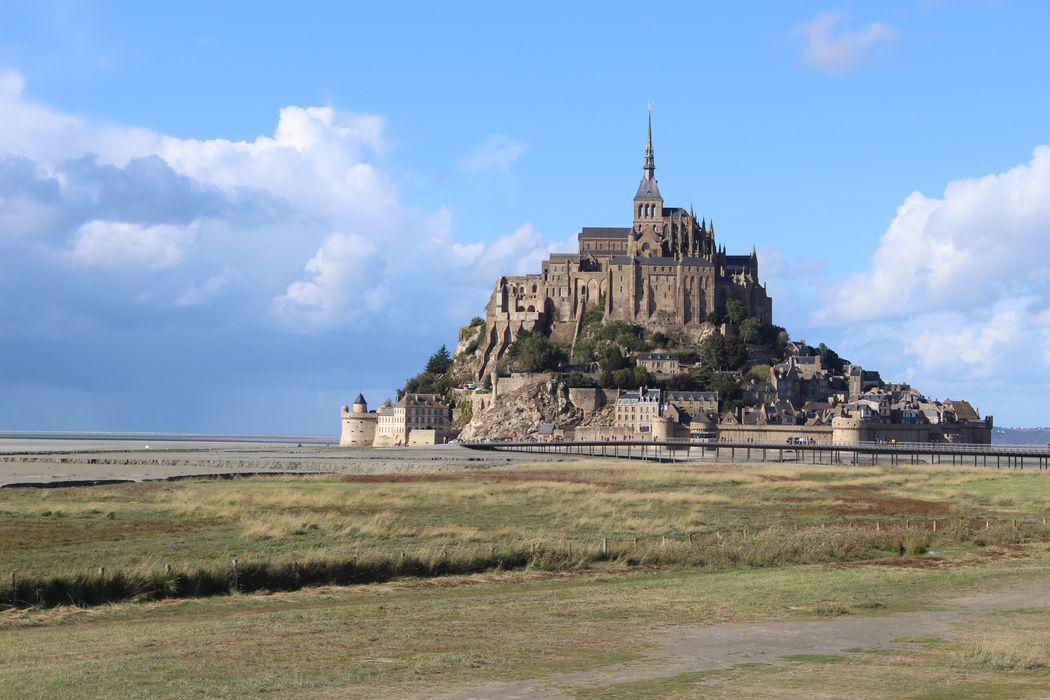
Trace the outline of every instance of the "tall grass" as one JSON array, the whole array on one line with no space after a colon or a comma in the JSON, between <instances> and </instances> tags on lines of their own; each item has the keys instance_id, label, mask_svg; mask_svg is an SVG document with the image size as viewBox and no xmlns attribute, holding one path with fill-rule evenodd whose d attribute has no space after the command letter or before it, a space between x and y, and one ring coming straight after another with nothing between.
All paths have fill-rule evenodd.
<instances>
[{"instance_id":1,"label":"tall grass","mask_svg":"<svg viewBox=\"0 0 1050 700\"><path fill-rule=\"evenodd\" d=\"M409 551L371 550L354 557L338 558L321 554L296 560L238 561L235 574L233 562L169 570L147 565L134 570L75 574L37 575L3 582L0 586L0 608L22 607L89 606L125 601L144 601L230 594L234 592L289 591L312 585L348 585L376 583L404 577L428 578L520 569L555 571L579 570L595 566L636 567L640 566L721 568L734 567L761 567L874 558L897 552L900 533L845 527L794 529L777 527L751 532L743 531L688 540L654 539L638 542L633 539L572 541L568 540L537 541L509 547L470 545Z\"/></svg>"}]
</instances>

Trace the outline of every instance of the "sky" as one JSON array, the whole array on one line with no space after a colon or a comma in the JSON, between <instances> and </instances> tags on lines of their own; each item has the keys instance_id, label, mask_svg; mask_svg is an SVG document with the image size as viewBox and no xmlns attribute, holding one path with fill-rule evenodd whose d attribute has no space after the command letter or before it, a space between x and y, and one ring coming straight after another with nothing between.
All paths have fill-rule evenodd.
<instances>
[{"instance_id":1,"label":"sky","mask_svg":"<svg viewBox=\"0 0 1050 700\"><path fill-rule=\"evenodd\" d=\"M698 3L181 3L0 2L0 430L166 431L220 433L337 434L339 407L362 391L373 405L392 394L443 343L454 346L459 326L481 314L498 274L536 272L549 251L572 251L581 226L627 226L644 156L647 104L651 100L657 174L667 206L690 206L715 224L717 240L731 253L759 252L760 272L774 301L774 319L797 339L826 344L889 381L908 381L933 398L967 398L1002 427L1050 425L1050 5L1042 2L981 1Z\"/></svg>"}]
</instances>

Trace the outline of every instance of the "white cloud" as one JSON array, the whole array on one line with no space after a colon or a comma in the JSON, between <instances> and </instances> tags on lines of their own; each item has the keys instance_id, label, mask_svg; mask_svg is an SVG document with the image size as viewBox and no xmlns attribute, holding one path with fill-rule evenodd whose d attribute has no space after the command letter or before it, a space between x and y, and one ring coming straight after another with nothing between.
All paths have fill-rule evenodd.
<instances>
[{"instance_id":1,"label":"white cloud","mask_svg":"<svg viewBox=\"0 0 1050 700\"><path fill-rule=\"evenodd\" d=\"M850 277L830 290L827 303L817 314L817 321L825 323L849 323L938 310L979 308L1006 296L1016 296L1018 289L1035 296L1037 307L1050 306L1047 284L1050 279L1050 258L1040 253L1050 241L1050 146L1036 147L1031 161L999 174L949 183L942 199L930 198L916 191L905 200L881 240L869 270Z\"/></svg>"},{"instance_id":2,"label":"white cloud","mask_svg":"<svg viewBox=\"0 0 1050 700\"><path fill-rule=\"evenodd\" d=\"M984 318L974 318L958 312L923 317L917 326L921 329L906 346L906 351L912 355L920 375L975 378L987 378L999 371L1004 361L1010 361L1024 351L1024 346L1036 339L1029 335L1031 327L1028 316L1030 300L1020 298L999 300L988 312L980 314Z\"/></svg>"},{"instance_id":3,"label":"white cloud","mask_svg":"<svg viewBox=\"0 0 1050 700\"><path fill-rule=\"evenodd\" d=\"M848 14L834 7L817 13L810 21L798 23L793 30L793 35L802 41L800 57L805 64L827 73L840 74L858 65L880 47L895 43L902 33L891 25L876 21L854 30L848 26Z\"/></svg>"},{"instance_id":4,"label":"white cloud","mask_svg":"<svg viewBox=\"0 0 1050 700\"><path fill-rule=\"evenodd\" d=\"M274 300L275 311L289 325L308 320L312 328L332 326L354 321L364 314L378 311L385 296L373 287L374 279L368 269L378 249L374 243L359 235L336 233L325 238L317 252L304 266L311 278L293 282L283 295Z\"/></svg>"},{"instance_id":5,"label":"white cloud","mask_svg":"<svg viewBox=\"0 0 1050 700\"><path fill-rule=\"evenodd\" d=\"M273 133L243 140L178 138L135 127L99 123L60 112L26 99L22 75L11 71L0 73L0 111L6 119L0 134L0 221L11 255L32 255L75 263L87 289L109 289L107 305L135 299L140 308L185 309L218 304L230 289L230 270L238 270L238 305L222 313L254 313L286 330L311 331L384 325L413 333L442 331L481 311L498 271L531 272L544 254L556 247L527 225L491 243L456 239L449 210L420 211L401 201L391 178L370 157L385 150L383 117L320 107L287 106L279 112ZM477 172L507 170L527 145L495 133L460 164ZM163 268L165 275L142 274Z\"/></svg>"},{"instance_id":6,"label":"white cloud","mask_svg":"<svg viewBox=\"0 0 1050 700\"><path fill-rule=\"evenodd\" d=\"M494 171L501 172L508 171L512 163L520 157L527 149L527 144L513 139L503 134L491 134L484 142L472 150L466 157L461 160L461 168L469 172L481 173Z\"/></svg>"},{"instance_id":7,"label":"white cloud","mask_svg":"<svg viewBox=\"0 0 1050 700\"><path fill-rule=\"evenodd\" d=\"M180 262L193 242L196 230L196 225L182 227L170 225L143 226L132 223L94 220L83 224L75 234L70 255L75 262L109 269L127 266L156 270L172 267Z\"/></svg>"}]
</instances>

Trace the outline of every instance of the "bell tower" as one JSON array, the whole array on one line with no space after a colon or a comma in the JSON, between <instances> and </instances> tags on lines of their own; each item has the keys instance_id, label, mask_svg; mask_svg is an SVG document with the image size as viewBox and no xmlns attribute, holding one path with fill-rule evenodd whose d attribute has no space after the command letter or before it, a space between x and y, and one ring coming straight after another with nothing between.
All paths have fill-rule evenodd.
<instances>
[{"instance_id":1,"label":"bell tower","mask_svg":"<svg viewBox=\"0 0 1050 700\"><path fill-rule=\"evenodd\" d=\"M648 134L642 178L633 201L633 231L640 241L644 238L650 244L645 248L660 247L663 237L663 201L655 175L655 163L652 139L652 102L649 101Z\"/></svg>"}]
</instances>

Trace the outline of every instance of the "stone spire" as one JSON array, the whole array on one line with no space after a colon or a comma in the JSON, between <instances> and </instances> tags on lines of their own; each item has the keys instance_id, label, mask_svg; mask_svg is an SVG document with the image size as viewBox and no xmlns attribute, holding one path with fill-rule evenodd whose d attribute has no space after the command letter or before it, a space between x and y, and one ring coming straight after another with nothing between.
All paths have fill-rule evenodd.
<instances>
[{"instance_id":1,"label":"stone spire","mask_svg":"<svg viewBox=\"0 0 1050 700\"><path fill-rule=\"evenodd\" d=\"M652 139L651 115L652 103L649 101L648 135L645 158L644 173L635 197L636 207L635 219L652 218L662 216L662 197L655 176L655 166ZM638 202L643 202L642 212L637 211Z\"/></svg>"},{"instance_id":2,"label":"stone spire","mask_svg":"<svg viewBox=\"0 0 1050 700\"><path fill-rule=\"evenodd\" d=\"M648 113L648 137L646 149L644 169L647 179L653 179L655 168L654 153L652 139L652 119L651 119L652 105L651 100L648 104L649 115Z\"/></svg>"}]
</instances>

